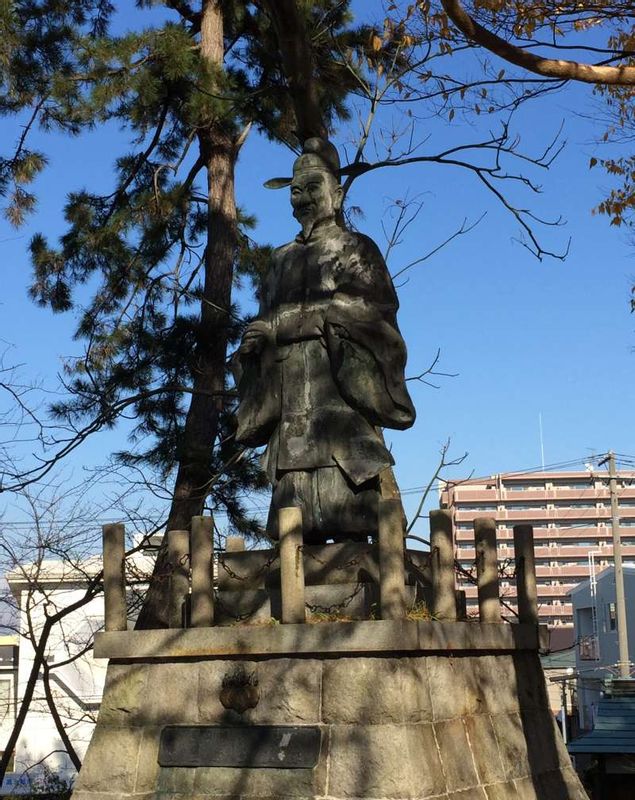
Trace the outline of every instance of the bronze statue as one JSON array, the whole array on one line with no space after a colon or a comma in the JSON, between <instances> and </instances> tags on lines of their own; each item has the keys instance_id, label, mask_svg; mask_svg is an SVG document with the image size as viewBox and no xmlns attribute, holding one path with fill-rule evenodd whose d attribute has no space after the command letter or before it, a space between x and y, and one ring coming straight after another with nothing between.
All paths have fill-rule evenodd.
<instances>
[{"instance_id":1,"label":"bronze statue","mask_svg":"<svg viewBox=\"0 0 635 800\"><path fill-rule=\"evenodd\" d=\"M381 472L395 463L381 437L380 427L404 429L414 424L415 412L404 381L406 350L396 322L398 300L383 258L376 244L369 237L347 230L341 220L342 193L339 158L333 145L321 139L309 139L294 165L292 178L269 182L276 187L290 184L293 213L303 228L295 240L277 249L262 285L258 318L248 326L234 361L239 397L237 440L251 446L267 445L262 464L274 488L266 531L277 539L277 510L291 505L302 508L304 542L364 540L377 534L377 515Z\"/></svg>"}]
</instances>

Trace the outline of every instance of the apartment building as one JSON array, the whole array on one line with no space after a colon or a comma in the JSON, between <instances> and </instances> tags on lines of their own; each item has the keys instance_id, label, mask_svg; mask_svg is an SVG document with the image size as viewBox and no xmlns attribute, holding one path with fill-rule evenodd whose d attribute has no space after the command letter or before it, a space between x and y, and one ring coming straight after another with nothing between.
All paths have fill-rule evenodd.
<instances>
[{"instance_id":1,"label":"apartment building","mask_svg":"<svg viewBox=\"0 0 635 800\"><path fill-rule=\"evenodd\" d=\"M594 727L598 706L607 686L606 682L616 677L616 665L619 660L619 648L617 632L615 571L612 566L601 572L594 581L588 579L572 590L571 596L574 614L575 639L577 643L575 650L575 670L578 692L578 710L581 728L587 730ZM635 568L625 564L623 572L624 589L627 613L627 635L630 661L635 662L635 615L629 612L635 605Z\"/></svg>"},{"instance_id":2,"label":"apartment building","mask_svg":"<svg viewBox=\"0 0 635 800\"><path fill-rule=\"evenodd\" d=\"M478 516L491 516L496 519L499 563L502 571L501 590L504 602L514 610L516 601L513 577L513 525L530 523L534 529L540 621L553 627L573 627L573 614L569 593L577 584L612 564L611 507L607 476L603 470L596 471L512 473L462 481L448 481L440 493L441 507L453 508L457 559L464 570L475 576L474 561L473 519ZM623 563L635 565L635 472L619 471L618 487ZM469 614L477 608L476 586L465 576L460 576L460 587L466 591Z\"/></svg>"}]
</instances>

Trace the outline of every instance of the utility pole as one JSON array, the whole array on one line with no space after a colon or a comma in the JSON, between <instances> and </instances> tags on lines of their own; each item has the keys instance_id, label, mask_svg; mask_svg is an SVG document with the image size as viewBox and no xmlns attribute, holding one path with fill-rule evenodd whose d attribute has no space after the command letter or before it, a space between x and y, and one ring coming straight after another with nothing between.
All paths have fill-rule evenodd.
<instances>
[{"instance_id":1,"label":"utility pole","mask_svg":"<svg viewBox=\"0 0 635 800\"><path fill-rule=\"evenodd\" d=\"M567 685L566 679L561 682L561 726L563 739L565 744L567 743Z\"/></svg>"},{"instance_id":2,"label":"utility pole","mask_svg":"<svg viewBox=\"0 0 635 800\"><path fill-rule=\"evenodd\" d=\"M620 679L628 679L630 675L630 668L624 582L619 525L619 509L617 491L617 479L614 453L610 450L607 457L601 461L600 466L608 461L609 469L609 485L611 504L611 515L616 595L616 621L619 655L618 665Z\"/></svg>"}]
</instances>

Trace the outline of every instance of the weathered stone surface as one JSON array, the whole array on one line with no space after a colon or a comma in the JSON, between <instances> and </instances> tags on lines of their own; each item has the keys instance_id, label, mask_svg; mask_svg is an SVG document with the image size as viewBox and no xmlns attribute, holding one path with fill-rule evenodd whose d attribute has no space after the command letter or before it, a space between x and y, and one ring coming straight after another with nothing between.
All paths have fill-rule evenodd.
<instances>
[{"instance_id":1,"label":"weathered stone surface","mask_svg":"<svg viewBox=\"0 0 635 800\"><path fill-rule=\"evenodd\" d=\"M262 624L272 619L272 605L279 605L279 597L270 598L270 593L262 589L246 589L219 592L214 611L214 621L216 625L234 624L238 621L244 621L248 620L250 624Z\"/></svg>"},{"instance_id":2,"label":"weathered stone surface","mask_svg":"<svg viewBox=\"0 0 635 800\"><path fill-rule=\"evenodd\" d=\"M538 709L548 707L547 692L543 672L537 652L524 652L512 654L510 668L514 671L519 702L522 710Z\"/></svg>"},{"instance_id":3,"label":"weathered stone surface","mask_svg":"<svg viewBox=\"0 0 635 800\"><path fill-rule=\"evenodd\" d=\"M464 660L459 657L432 656L427 659L428 680L431 691L433 718L437 721L483 713L487 710L482 689L474 673L474 665L472 659Z\"/></svg>"},{"instance_id":4,"label":"weathered stone surface","mask_svg":"<svg viewBox=\"0 0 635 800\"><path fill-rule=\"evenodd\" d=\"M194 662L181 662L165 664L150 664L146 667L148 672L147 683L148 689L144 703L143 714L146 724L152 726L170 723L181 722L185 719L195 723L198 719L198 665Z\"/></svg>"},{"instance_id":5,"label":"weathered stone surface","mask_svg":"<svg viewBox=\"0 0 635 800\"><path fill-rule=\"evenodd\" d=\"M159 772L158 758L158 747L161 728L157 727L147 727L143 729L139 745L137 764L135 779L135 793L151 792L156 791Z\"/></svg>"},{"instance_id":6,"label":"weathered stone surface","mask_svg":"<svg viewBox=\"0 0 635 800\"><path fill-rule=\"evenodd\" d=\"M538 765L541 771L555 770L559 768L558 753L558 744L562 741L560 733L556 730L553 716L548 708L541 710L526 711L521 713L521 721L526 742L532 770L537 772Z\"/></svg>"},{"instance_id":7,"label":"weathered stone surface","mask_svg":"<svg viewBox=\"0 0 635 800\"><path fill-rule=\"evenodd\" d=\"M323 662L322 719L324 723L379 724L409 722L430 722L432 718L432 709L427 677L425 660L404 657L396 659L369 658L365 659L346 658Z\"/></svg>"},{"instance_id":8,"label":"weathered stone surface","mask_svg":"<svg viewBox=\"0 0 635 800\"><path fill-rule=\"evenodd\" d=\"M487 800L518 800L518 792L514 782L507 782L503 783L499 783L486 786L485 789Z\"/></svg>"},{"instance_id":9,"label":"weathered stone surface","mask_svg":"<svg viewBox=\"0 0 635 800\"><path fill-rule=\"evenodd\" d=\"M455 792L448 795L448 798L452 798L452 800L488 800L484 787L474 787L469 789Z\"/></svg>"},{"instance_id":10,"label":"weathered stone surface","mask_svg":"<svg viewBox=\"0 0 635 800\"><path fill-rule=\"evenodd\" d=\"M198 721L205 724L238 721L256 724L291 724L314 723L320 719L321 674L322 662L314 660L284 659L274 659L263 665L253 661L213 661L201 662L199 669L199 712ZM242 715L224 708L219 699L223 678L231 674L239 667L257 677L260 699L256 707L245 710Z\"/></svg>"},{"instance_id":11,"label":"weathered stone surface","mask_svg":"<svg viewBox=\"0 0 635 800\"><path fill-rule=\"evenodd\" d=\"M147 665L146 664L124 665L112 664L108 666L103 697L99 712L100 725L128 725L132 719L136 719L146 700L147 672Z\"/></svg>"},{"instance_id":12,"label":"weathered stone surface","mask_svg":"<svg viewBox=\"0 0 635 800\"><path fill-rule=\"evenodd\" d=\"M194 784L194 794L200 794L215 798L224 794L236 798L257 798L268 797L311 798L325 794L325 765L319 765L316 769L294 770L292 781L287 770L279 769L248 770L231 768L199 768L195 771Z\"/></svg>"},{"instance_id":13,"label":"weathered stone surface","mask_svg":"<svg viewBox=\"0 0 635 800\"><path fill-rule=\"evenodd\" d=\"M358 653L441 653L443 658L486 651L497 656L503 651L534 650L538 647L538 633L535 626L502 624L481 624L470 622L443 623L403 619L399 620L371 620L347 622L328 622L317 625L240 626L220 628L174 630L145 630L99 633L95 637L95 657L132 661L232 656L303 655L338 654L343 656Z\"/></svg>"},{"instance_id":14,"label":"weathered stone surface","mask_svg":"<svg viewBox=\"0 0 635 800\"><path fill-rule=\"evenodd\" d=\"M471 659L465 659L465 666L472 674L473 685L477 685L483 697L484 706L490 714L509 713L519 712L520 708L517 679L513 667L513 661L510 655L497 656L493 655L485 655L470 664ZM505 672L505 680L501 680L501 672Z\"/></svg>"},{"instance_id":15,"label":"weathered stone surface","mask_svg":"<svg viewBox=\"0 0 635 800\"><path fill-rule=\"evenodd\" d=\"M478 778L463 719L456 719L435 723L434 728L446 779L448 792L453 792L477 786Z\"/></svg>"},{"instance_id":16,"label":"weathered stone surface","mask_svg":"<svg viewBox=\"0 0 635 800\"><path fill-rule=\"evenodd\" d=\"M99 723L78 780L75 800L293 800L358 800L362 798L402 800L586 800L546 704L543 676L532 653L482 652L420 654L376 651L373 656L331 653L331 658L283 657L266 653L250 658L175 658L171 661L111 663ZM320 725L322 746L316 770L158 767L157 758L161 730L165 724L282 725ZM241 675L250 692L257 686L257 704L240 712L222 705L220 694L229 686L240 691ZM407 631L418 633L420 626L380 621L361 628L366 636L375 631L380 642ZM338 638L338 648L360 640L356 625L340 624L322 629ZM521 687L522 708L519 712L517 681L541 682L530 691ZM175 651L185 638L181 632L171 631ZM261 630L262 641L277 628ZM290 626L286 630L297 631L314 626Z\"/></svg>"},{"instance_id":17,"label":"weathered stone surface","mask_svg":"<svg viewBox=\"0 0 635 800\"><path fill-rule=\"evenodd\" d=\"M446 791L445 781L437 749L432 725L427 724L375 726L333 725L331 730L330 766L327 796L337 798L426 798L442 794Z\"/></svg>"},{"instance_id":18,"label":"weathered stone surface","mask_svg":"<svg viewBox=\"0 0 635 800\"><path fill-rule=\"evenodd\" d=\"M433 614L436 619L440 619L453 621L457 619L456 587L454 559L453 514L452 509L433 509L429 513L431 565Z\"/></svg>"},{"instance_id":19,"label":"weathered stone surface","mask_svg":"<svg viewBox=\"0 0 635 800\"><path fill-rule=\"evenodd\" d=\"M313 723L320 720L320 703L323 662L313 659L306 660L296 659L277 659L265 668L260 664L258 671L261 699L257 706L245 713L245 719L256 724L292 724Z\"/></svg>"},{"instance_id":20,"label":"weathered stone surface","mask_svg":"<svg viewBox=\"0 0 635 800\"><path fill-rule=\"evenodd\" d=\"M162 799L165 793L176 794L180 796L185 795L189 797L194 793L194 784L196 769L190 768L169 768L163 767L159 769L157 785L157 792L161 793Z\"/></svg>"},{"instance_id":21,"label":"weathered stone surface","mask_svg":"<svg viewBox=\"0 0 635 800\"><path fill-rule=\"evenodd\" d=\"M86 791L75 788L72 794L73 800L113 800L113 797L118 796L126 797L128 795L118 795L111 792L100 792ZM155 800L156 795L154 793L150 794L134 794L134 800Z\"/></svg>"},{"instance_id":22,"label":"weathered stone surface","mask_svg":"<svg viewBox=\"0 0 635 800\"><path fill-rule=\"evenodd\" d=\"M307 586L305 598L308 608L308 618L311 619L313 615L340 609L347 618L355 620L369 620L373 608L377 607L379 600L379 588L376 584L367 582L347 584L343 583L327 586ZM414 604L415 594L415 587L404 586L406 596L410 605Z\"/></svg>"},{"instance_id":23,"label":"weathered stone surface","mask_svg":"<svg viewBox=\"0 0 635 800\"><path fill-rule=\"evenodd\" d=\"M379 584L378 548L376 544L348 541L323 545L304 545L303 556L306 586L318 585L323 586L343 583L354 584L360 581ZM223 552L219 553L218 584L220 591L237 591L262 588L278 588L280 584L280 572L277 551L269 549L238 552ZM431 580L430 558L428 551L406 550L406 565L409 575L408 582L412 583L414 579L411 574L416 572L417 580L429 585Z\"/></svg>"},{"instance_id":24,"label":"weathered stone surface","mask_svg":"<svg viewBox=\"0 0 635 800\"><path fill-rule=\"evenodd\" d=\"M489 784L504 780L505 776L495 732L490 716L485 714L464 717L467 734L479 779L482 784Z\"/></svg>"},{"instance_id":25,"label":"weathered stone surface","mask_svg":"<svg viewBox=\"0 0 635 800\"><path fill-rule=\"evenodd\" d=\"M539 792L539 782L537 778L531 777L526 777L515 781L518 800L551 800L551 798L543 797Z\"/></svg>"},{"instance_id":26,"label":"weathered stone surface","mask_svg":"<svg viewBox=\"0 0 635 800\"><path fill-rule=\"evenodd\" d=\"M95 729L87 754L75 786L79 792L108 792L121 795L134 793L139 747L143 731L137 727L113 727L99 724ZM104 765L108 765L107 771Z\"/></svg>"},{"instance_id":27,"label":"weathered stone surface","mask_svg":"<svg viewBox=\"0 0 635 800\"><path fill-rule=\"evenodd\" d=\"M527 751L527 744L521 719L519 714L499 714L491 717L492 722L498 744L505 775L509 778L522 778L529 774L530 768Z\"/></svg>"},{"instance_id":28,"label":"weathered stone surface","mask_svg":"<svg viewBox=\"0 0 635 800\"><path fill-rule=\"evenodd\" d=\"M302 551L302 510L297 507L283 507L278 510L278 529L280 557L281 623L286 624L304 623L306 619L304 570Z\"/></svg>"}]
</instances>

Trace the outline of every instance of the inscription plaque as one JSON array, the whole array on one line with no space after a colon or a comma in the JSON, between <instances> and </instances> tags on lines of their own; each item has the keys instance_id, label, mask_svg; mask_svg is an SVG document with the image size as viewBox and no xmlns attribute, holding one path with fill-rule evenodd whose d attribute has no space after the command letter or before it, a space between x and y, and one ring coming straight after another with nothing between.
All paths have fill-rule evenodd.
<instances>
[{"instance_id":1,"label":"inscription plaque","mask_svg":"<svg viewBox=\"0 0 635 800\"><path fill-rule=\"evenodd\" d=\"M299 769L313 768L317 764L321 745L321 732L317 726L258 726L240 727L218 726L166 726L161 733L158 764L165 767L235 767Z\"/></svg>"}]
</instances>

